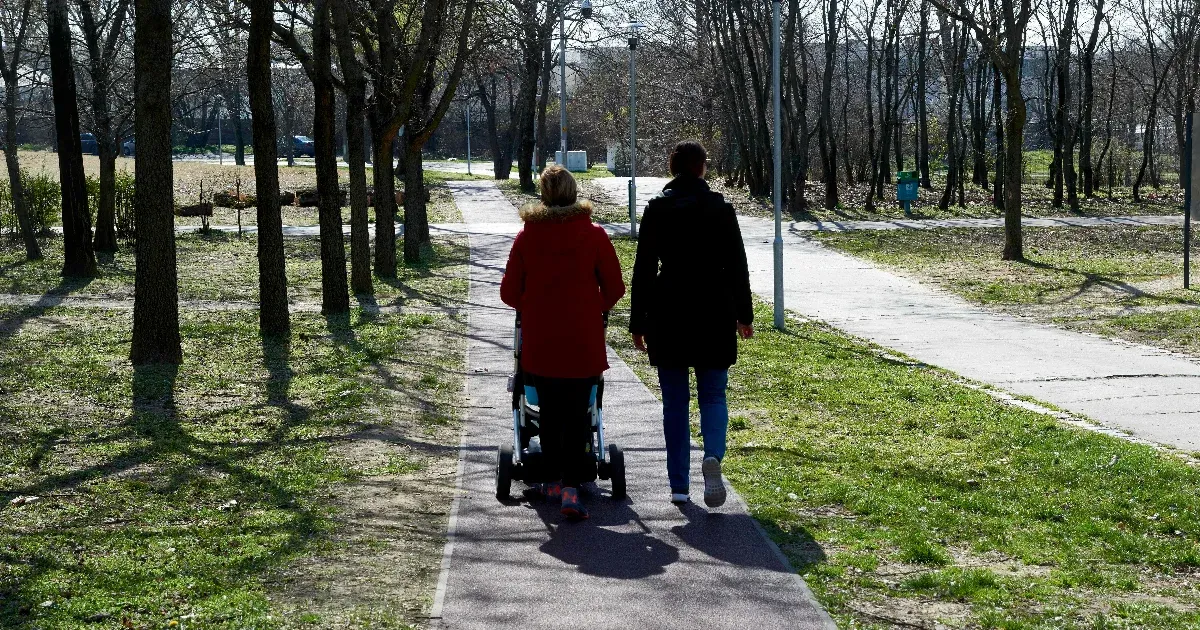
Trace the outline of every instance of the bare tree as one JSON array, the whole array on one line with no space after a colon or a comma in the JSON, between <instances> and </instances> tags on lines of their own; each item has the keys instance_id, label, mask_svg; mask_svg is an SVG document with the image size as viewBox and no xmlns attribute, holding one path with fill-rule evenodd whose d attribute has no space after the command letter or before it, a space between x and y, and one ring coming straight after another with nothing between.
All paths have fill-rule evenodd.
<instances>
[{"instance_id":1,"label":"bare tree","mask_svg":"<svg viewBox=\"0 0 1200 630\"><path fill-rule=\"evenodd\" d=\"M28 48L28 42L38 34L41 17L34 0L22 0L18 6L5 2L0 8L0 73L3 77L5 92L4 110L5 114L4 149L12 202L24 244L27 260L39 260L42 256L26 205L18 153L18 139L17 130L20 118L18 108L23 80L28 81L29 68L36 66L44 52Z\"/></svg>"},{"instance_id":2,"label":"bare tree","mask_svg":"<svg viewBox=\"0 0 1200 630\"><path fill-rule=\"evenodd\" d=\"M260 329L264 335L286 336L290 330L279 192L275 118L272 100L271 53L271 37L274 21L274 0L250 0L250 18L247 63L248 90L252 116L256 179L260 302Z\"/></svg>"},{"instance_id":3,"label":"bare tree","mask_svg":"<svg viewBox=\"0 0 1200 630\"><path fill-rule=\"evenodd\" d=\"M1005 244L1003 254L1004 260L1024 260L1021 217L1024 131L1027 119L1027 111L1022 88L1022 69L1026 31L1033 12L1031 0L988 0L981 2L966 0L929 0L936 6L974 31L1004 81L1007 106L1005 124L1005 141L1008 149L1005 153L1004 174Z\"/></svg>"},{"instance_id":4,"label":"bare tree","mask_svg":"<svg viewBox=\"0 0 1200 630\"><path fill-rule=\"evenodd\" d=\"M349 302L347 290L344 239L342 234L341 203L335 147L335 92L332 73L330 0L314 0L313 69L312 75L315 97L314 142L317 176L318 206L320 230L322 280L322 312L326 314L349 312Z\"/></svg>"},{"instance_id":5,"label":"bare tree","mask_svg":"<svg viewBox=\"0 0 1200 630\"><path fill-rule=\"evenodd\" d=\"M93 277L96 273L96 261L91 241L91 218L88 209L83 163L73 59L71 49L71 38L67 0L47 0L47 19L56 128L58 144L64 245L64 263L61 274L68 277Z\"/></svg>"},{"instance_id":6,"label":"bare tree","mask_svg":"<svg viewBox=\"0 0 1200 630\"><path fill-rule=\"evenodd\" d=\"M137 226L134 317L130 359L136 364L157 363L178 364L183 360L178 320L178 299L174 218L170 91L173 58L171 0L137 0L135 26L136 117L135 122L139 156L135 164Z\"/></svg>"},{"instance_id":7,"label":"bare tree","mask_svg":"<svg viewBox=\"0 0 1200 630\"><path fill-rule=\"evenodd\" d=\"M351 17L347 0L333 0L331 7L340 67L344 78L346 101L346 127L347 149L346 160L349 168L351 216L351 289L356 294L364 295L373 293L371 269L365 162L366 143L365 134L366 84L361 65L357 59L350 25Z\"/></svg>"},{"instance_id":8,"label":"bare tree","mask_svg":"<svg viewBox=\"0 0 1200 630\"><path fill-rule=\"evenodd\" d=\"M837 182L837 147L832 116L832 104L833 92L832 81L835 68L835 60L838 34L840 30L841 16L838 10L837 0L827 0L824 14L825 36L825 63L822 78L821 101L818 128L818 140L822 163L822 175L825 186L825 208L832 210L839 206Z\"/></svg>"},{"instance_id":9,"label":"bare tree","mask_svg":"<svg viewBox=\"0 0 1200 630\"><path fill-rule=\"evenodd\" d=\"M132 113L132 103L123 95L127 93L127 63L119 63L129 43L125 37L129 19L130 0L101 0L95 4L90 0L78 0L80 26L87 55L86 73L90 87L92 133L96 138L100 165L99 192L94 241L95 251L112 252L117 248L115 221L115 185L116 159ZM115 106L114 100L124 100L120 106Z\"/></svg>"}]
</instances>

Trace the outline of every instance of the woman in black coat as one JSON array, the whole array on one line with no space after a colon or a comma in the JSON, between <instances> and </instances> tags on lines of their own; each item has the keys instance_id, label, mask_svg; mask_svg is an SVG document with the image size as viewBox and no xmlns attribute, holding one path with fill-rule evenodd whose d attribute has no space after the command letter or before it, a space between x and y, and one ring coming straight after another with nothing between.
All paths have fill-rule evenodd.
<instances>
[{"instance_id":1,"label":"woman in black coat","mask_svg":"<svg viewBox=\"0 0 1200 630\"><path fill-rule=\"evenodd\" d=\"M673 503L686 503L689 499L690 439L689 428L689 367L696 373L704 452L705 503L712 508L724 503L726 494L719 465L725 454L728 417L726 394L728 369L737 359L737 337L752 337L753 307L745 252L734 208L718 193L712 192L704 180L708 154L699 143L690 141L677 144L668 162L673 177L659 196L650 201L642 219L631 289L630 331L637 349L649 352L650 363L657 367L663 402L667 463Z\"/></svg>"}]
</instances>

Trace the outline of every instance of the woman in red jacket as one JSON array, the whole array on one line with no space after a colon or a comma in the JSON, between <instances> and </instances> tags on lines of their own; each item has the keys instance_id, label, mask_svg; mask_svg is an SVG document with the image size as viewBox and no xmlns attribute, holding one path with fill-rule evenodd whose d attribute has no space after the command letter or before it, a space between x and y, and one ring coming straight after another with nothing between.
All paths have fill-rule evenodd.
<instances>
[{"instance_id":1,"label":"woman in red jacket","mask_svg":"<svg viewBox=\"0 0 1200 630\"><path fill-rule=\"evenodd\" d=\"M608 366L602 313L610 310L624 294L625 287L615 250L605 230L591 222L592 204L577 200L577 183L566 169L557 165L544 170L540 178L541 202L524 208L519 213L525 225L515 238L500 288L502 301L522 313L522 371L538 392L543 456L549 469L561 475L561 483L549 484L544 492L551 497L561 496L563 515L573 519L588 518L579 498L578 485L591 474L585 456L591 430L588 410L591 387Z\"/></svg>"}]
</instances>

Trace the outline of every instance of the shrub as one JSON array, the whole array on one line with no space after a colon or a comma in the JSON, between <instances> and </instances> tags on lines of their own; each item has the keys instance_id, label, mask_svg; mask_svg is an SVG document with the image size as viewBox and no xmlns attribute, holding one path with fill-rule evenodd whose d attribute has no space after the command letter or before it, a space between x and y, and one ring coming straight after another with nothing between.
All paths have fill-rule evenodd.
<instances>
[{"instance_id":1,"label":"shrub","mask_svg":"<svg viewBox=\"0 0 1200 630\"><path fill-rule=\"evenodd\" d=\"M114 203L115 225L118 238L132 240L135 234L134 191L135 193L134 175L126 170L117 170L115 174L114 187ZM89 198L89 208L94 226L99 205L100 183L98 177L88 176L86 180L87 193Z\"/></svg>"},{"instance_id":2,"label":"shrub","mask_svg":"<svg viewBox=\"0 0 1200 630\"><path fill-rule=\"evenodd\" d=\"M22 171L21 176L24 197L33 229L37 232L45 231L57 222L57 218L61 213L61 191L58 181L44 172L33 174L27 171ZM19 226L15 213L8 177L0 177L0 229L4 229L13 234L19 233Z\"/></svg>"}]
</instances>

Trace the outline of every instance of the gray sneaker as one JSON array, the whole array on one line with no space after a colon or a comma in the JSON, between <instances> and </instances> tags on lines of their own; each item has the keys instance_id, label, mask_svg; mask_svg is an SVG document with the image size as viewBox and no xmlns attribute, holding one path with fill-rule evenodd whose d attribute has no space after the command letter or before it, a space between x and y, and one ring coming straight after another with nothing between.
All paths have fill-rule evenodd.
<instances>
[{"instance_id":1,"label":"gray sneaker","mask_svg":"<svg viewBox=\"0 0 1200 630\"><path fill-rule=\"evenodd\" d=\"M720 507L726 502L726 491L722 477L720 461L714 457L708 457L703 460L702 467L704 482L704 502L709 507Z\"/></svg>"}]
</instances>

